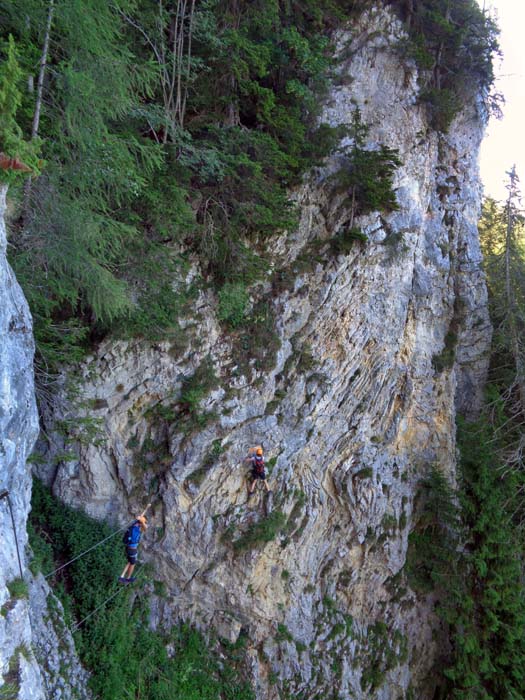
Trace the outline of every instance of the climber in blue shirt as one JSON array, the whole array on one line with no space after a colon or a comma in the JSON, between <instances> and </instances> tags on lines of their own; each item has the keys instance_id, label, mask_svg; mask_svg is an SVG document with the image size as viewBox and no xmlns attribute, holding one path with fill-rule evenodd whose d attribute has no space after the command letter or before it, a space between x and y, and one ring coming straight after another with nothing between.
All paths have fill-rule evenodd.
<instances>
[{"instance_id":1,"label":"climber in blue shirt","mask_svg":"<svg viewBox=\"0 0 525 700\"><path fill-rule=\"evenodd\" d=\"M127 529L123 537L123 542L125 546L125 551L127 559L127 563L121 575L118 579L120 583L128 584L134 582L136 578L132 575L136 564L138 553L138 547L142 534L147 530L147 520L144 514L138 516L132 524Z\"/></svg>"}]
</instances>

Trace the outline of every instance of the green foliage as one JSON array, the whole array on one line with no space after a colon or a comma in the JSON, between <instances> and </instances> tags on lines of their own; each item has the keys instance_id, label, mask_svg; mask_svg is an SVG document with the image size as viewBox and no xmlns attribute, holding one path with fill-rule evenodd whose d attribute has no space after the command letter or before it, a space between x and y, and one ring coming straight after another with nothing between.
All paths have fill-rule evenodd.
<instances>
[{"instance_id":1,"label":"green foliage","mask_svg":"<svg viewBox=\"0 0 525 700\"><path fill-rule=\"evenodd\" d=\"M172 396L148 409L147 414L158 422L159 420L170 424L177 423L177 427L187 433L191 432L197 428L202 428L216 417L216 412L201 411L201 403L211 391L219 386L219 380L215 373L211 358L207 357L196 369L193 374L182 377L181 393L175 401Z\"/></svg>"},{"instance_id":2,"label":"green foliage","mask_svg":"<svg viewBox=\"0 0 525 700\"><path fill-rule=\"evenodd\" d=\"M448 666L444 669L446 697L461 698L521 697L525 689L525 677L522 672L525 655L525 602L521 590L520 544L511 520L515 479L512 474L502 475L494 448L494 434L485 418L473 424L458 423L458 442L461 453L460 491L455 495L439 470L434 469L422 485L416 527L410 535L406 571L410 585L417 591L424 593L437 589L441 592L441 603L438 612L450 627L453 650Z\"/></svg>"},{"instance_id":3,"label":"green foliage","mask_svg":"<svg viewBox=\"0 0 525 700\"><path fill-rule=\"evenodd\" d=\"M28 202L12 232L11 261L32 307L40 364L48 372L64 361L77 360L94 330L98 337L126 316L131 331L158 334L158 325L174 325L166 307L169 301L165 255L159 255L160 237L167 231L155 229L152 215L141 220L142 206L152 201L163 160L161 149L141 138L133 129L130 110L139 92L146 89L147 79L143 68L137 67L122 37L120 16L114 7L98 0L86 6L77 2L61 3L55 7L49 61L54 67L47 70L41 127L46 173L32 185ZM6 24L19 34L24 68L29 72L40 52L42 17L30 0L19 0L7 11ZM167 190L161 211L172 214L171 232L187 224L189 208L174 182L169 188L163 183L157 188ZM30 121L34 107L32 94L26 94L22 106Z\"/></svg>"},{"instance_id":4,"label":"green foliage","mask_svg":"<svg viewBox=\"0 0 525 700\"><path fill-rule=\"evenodd\" d=\"M205 457L203 462L203 466L209 467L216 463L217 459L224 453L225 449L222 445L222 441L219 439L217 439L212 442L212 445Z\"/></svg>"},{"instance_id":5,"label":"green foliage","mask_svg":"<svg viewBox=\"0 0 525 700\"><path fill-rule=\"evenodd\" d=\"M498 467L498 459L494 450L494 434L485 419L472 424L459 423L458 442L461 453L461 509L466 535L465 552L464 587L454 605L444 613L453 630L454 662L445 672L454 687L452 697L468 697L474 686L479 697L522 697L525 691L525 677L523 670L525 655L525 601L522 593L520 553L521 546L511 521L511 514L508 509L516 484L513 475L504 476Z\"/></svg>"},{"instance_id":6,"label":"green foliage","mask_svg":"<svg viewBox=\"0 0 525 700\"><path fill-rule=\"evenodd\" d=\"M288 200L287 188L299 182L303 173L333 150L342 133L318 122L319 107L330 67L330 32L335 26L360 13L369 3L320 0L289 4L265 0L252 4L197 3L189 46L189 25L183 30L183 59L165 43L173 18L172 8L147 0L123 0L117 5L96 0L87 5L70 0L55 5L40 127L45 174L32 185L28 205L12 223L10 258L32 307L37 341L39 376L67 361L77 362L89 345L109 332L152 339L180 336L178 320L186 302L181 248L196 251L204 271L220 289L220 316L232 328L241 328L245 309L244 288L262 275L267 266L262 241L273 232L294 226L298 216ZM439 112L453 111L460 83L475 74L485 84L491 81L490 47L494 44L495 29L469 0L448 7L442 0L437 7L424 0L406 17L413 40L440 76L439 84L428 85L427 98L437 104ZM10 141L20 155L32 121L35 93L20 91L21 80L32 74L40 60L47 7L32 0L15 0L0 7L2 32L9 45L0 80L0 143ZM352 201L353 214L396 207L390 179L398 156L387 148L367 152L359 143L360 125L355 123L355 146L343 171L343 185ZM179 75L184 99L182 112L166 102L169 75ZM334 252L345 253L358 235L351 222L333 241ZM11 35L16 38L19 56L17 60Z\"/></svg>"},{"instance_id":7,"label":"green foliage","mask_svg":"<svg viewBox=\"0 0 525 700\"><path fill-rule=\"evenodd\" d=\"M523 244L525 225L517 179L514 171L508 173L512 179L507 187L509 194L506 204L501 204L490 198L484 201L481 218L478 225L489 295L489 308L493 328L492 359L490 371L490 380L497 392L507 396L505 411L510 420L499 430L506 434L505 444L519 446L521 438L521 427L513 417L521 414L522 408L518 404L522 402L522 397L516 402L507 390L518 380L522 382L521 373L518 368L522 363L523 352L520 340L523 334L525 315L525 249Z\"/></svg>"},{"instance_id":8,"label":"green foliage","mask_svg":"<svg viewBox=\"0 0 525 700\"><path fill-rule=\"evenodd\" d=\"M208 646L200 633L183 624L174 627L165 635L151 631L148 621L149 614L147 599L140 588L130 589L121 588L117 596L105 606L103 612L88 618L75 634L76 646L82 661L91 672L90 686L94 696L102 700L121 700L124 687L134 697L139 695L144 700L170 700L175 697L191 700L218 700L225 697L234 700L253 700L254 696L247 682L243 680L241 666L242 656L229 649L215 651ZM121 541L110 540L62 571L57 577L64 584L55 588L74 622L92 612L113 592L119 591L115 580L124 564ZM51 539L56 565L79 553L111 532L109 527L65 506L54 499L38 481L34 483L31 517L33 528L31 543L33 550L37 549L36 542L43 534ZM168 655L168 644L174 650Z\"/></svg>"},{"instance_id":9,"label":"green foliage","mask_svg":"<svg viewBox=\"0 0 525 700\"><path fill-rule=\"evenodd\" d=\"M306 501L306 495L302 490L296 489L294 492L294 504L287 521L286 526L286 534L292 534L297 529L302 522L302 519L304 515L304 508Z\"/></svg>"},{"instance_id":10,"label":"green foliage","mask_svg":"<svg viewBox=\"0 0 525 700\"><path fill-rule=\"evenodd\" d=\"M286 641L293 642L294 640L293 636L285 625L281 623L278 623L277 628L277 633L275 639L278 642Z\"/></svg>"},{"instance_id":11,"label":"green foliage","mask_svg":"<svg viewBox=\"0 0 525 700\"><path fill-rule=\"evenodd\" d=\"M374 473L372 467L364 467L361 469L353 475L355 479L356 478L369 479L373 478Z\"/></svg>"},{"instance_id":12,"label":"green foliage","mask_svg":"<svg viewBox=\"0 0 525 700\"><path fill-rule=\"evenodd\" d=\"M249 530L233 541L233 548L236 554L272 541L284 527L286 523L286 518L283 512L279 510L274 510L266 517L253 524Z\"/></svg>"},{"instance_id":13,"label":"green foliage","mask_svg":"<svg viewBox=\"0 0 525 700\"><path fill-rule=\"evenodd\" d=\"M432 360L432 366L436 372L442 372L446 369L451 369L454 365L456 353L456 348L458 340L457 334L453 331L449 330L446 335L444 341L444 349L438 354L433 355Z\"/></svg>"},{"instance_id":14,"label":"green foliage","mask_svg":"<svg viewBox=\"0 0 525 700\"><path fill-rule=\"evenodd\" d=\"M0 688L0 700L17 700L19 696L19 692L20 688L18 684L9 682L3 684Z\"/></svg>"},{"instance_id":15,"label":"green foliage","mask_svg":"<svg viewBox=\"0 0 525 700\"><path fill-rule=\"evenodd\" d=\"M408 640L399 630L390 631L386 624L380 620L367 628L366 637L366 656L367 664L361 676L360 683L363 692L368 689L372 692L382 686L388 672L407 660Z\"/></svg>"},{"instance_id":16,"label":"green foliage","mask_svg":"<svg viewBox=\"0 0 525 700\"><path fill-rule=\"evenodd\" d=\"M217 412L202 410L201 403L213 388L218 387L218 379L214 372L212 360L208 357L198 366L193 374L183 377L180 395L169 394L166 398L147 409L144 414L149 423L148 431L141 445L135 436L128 441L127 448L134 451L134 465L147 474L149 480L148 493L158 493L159 480L172 463L173 459L170 447L170 438L174 430L186 436L190 435L196 430L202 429L217 418ZM215 440L204 459L203 464L188 477L188 481L199 486L215 460L223 451L220 440ZM141 473L140 478L144 478Z\"/></svg>"},{"instance_id":17,"label":"green foliage","mask_svg":"<svg viewBox=\"0 0 525 700\"><path fill-rule=\"evenodd\" d=\"M359 228L354 227L350 228L346 226L343 230L338 232L337 235L330 240L330 245L332 252L336 255L345 255L349 253L357 242L363 243L368 241L368 236L362 232Z\"/></svg>"},{"instance_id":18,"label":"green foliage","mask_svg":"<svg viewBox=\"0 0 525 700\"><path fill-rule=\"evenodd\" d=\"M491 199L485 200L479 225L479 231L489 294L489 308L493 328L492 343L492 354L489 372L490 385L487 394L487 402L490 407L493 423L497 429L497 443L505 465L519 479L511 502L515 513L514 521L523 538L523 500L520 495L524 471L522 454L524 390L525 382L523 370L523 334L525 318L525 250L523 245L525 225L517 176L514 167L509 173L507 202L503 205ZM474 322L478 326L485 322L482 316Z\"/></svg>"},{"instance_id":19,"label":"green foliage","mask_svg":"<svg viewBox=\"0 0 525 700\"><path fill-rule=\"evenodd\" d=\"M275 457L270 458L265 464L266 470L270 476L277 462L277 457L273 456Z\"/></svg>"},{"instance_id":20,"label":"green foliage","mask_svg":"<svg viewBox=\"0 0 525 700\"><path fill-rule=\"evenodd\" d=\"M334 252L348 252L354 240L366 241L366 236L353 225L355 217L375 211L391 212L398 209L393 183L395 171L401 164L397 150L382 145L378 150L366 150L365 145L368 128L362 121L360 110L356 108L353 113L349 134L352 139L352 145L345 154L342 167L331 179L335 186L335 191L345 196L341 204L351 211L350 219L343 231L339 233L333 241Z\"/></svg>"},{"instance_id":21,"label":"green foliage","mask_svg":"<svg viewBox=\"0 0 525 700\"><path fill-rule=\"evenodd\" d=\"M393 178L395 170L401 163L397 155L397 150L382 145L378 151L369 151L354 145L347 167L340 173L339 186L348 189L350 198L345 201L348 203L353 202L355 215L365 214L374 211L382 211L389 212L399 209L393 188Z\"/></svg>"},{"instance_id":22,"label":"green foliage","mask_svg":"<svg viewBox=\"0 0 525 700\"><path fill-rule=\"evenodd\" d=\"M216 463L218 459L224 452L224 448L221 444L221 439L215 439L210 448L206 454L200 467L193 472L188 476L187 481L196 486L199 487L202 483L211 469Z\"/></svg>"},{"instance_id":23,"label":"green foliage","mask_svg":"<svg viewBox=\"0 0 525 700\"><path fill-rule=\"evenodd\" d=\"M185 314L192 297L192 290L185 288L183 284L174 287L174 280L178 280L185 266L175 254L159 244L144 241L135 247L130 264L133 268L127 288L136 300L126 316L114 321L112 325L112 331L116 337L128 338L141 337L151 341L172 339L181 353L187 343L187 339L179 323L179 318ZM126 252L131 256L131 248Z\"/></svg>"},{"instance_id":24,"label":"green foliage","mask_svg":"<svg viewBox=\"0 0 525 700\"><path fill-rule=\"evenodd\" d=\"M407 525L408 519L407 520L407 515L405 510L403 510L399 518L398 525L398 527L400 531L404 530Z\"/></svg>"},{"instance_id":25,"label":"green foliage","mask_svg":"<svg viewBox=\"0 0 525 700\"><path fill-rule=\"evenodd\" d=\"M298 216L288 200L288 188L334 147L341 133L316 120L330 65L330 30L356 10L337 0L291 4L271 0L227 6L218 2L197 3L190 27L187 21L173 45L165 39L173 29L173 8L148 0L123 0L116 4L95 0L87 4L69 0L54 7L40 127L45 174L31 186L30 198L13 219L10 258L32 308L39 355L40 376L65 362L78 360L89 346L111 331L122 337L179 337L178 318L185 308L183 251L196 252L204 273L221 289L220 317L233 328L242 326L245 301L243 290L268 268L262 248L253 242L295 225ZM17 106L21 131L29 132L35 107L35 92L17 93L19 80L33 74L40 60L48 6L31 0L17 0L0 6L2 34L16 36L20 54L20 71L11 59L4 65L2 136L19 139L22 133L13 119ZM183 96L184 104L174 105L173 95Z\"/></svg>"},{"instance_id":26,"label":"green foliage","mask_svg":"<svg viewBox=\"0 0 525 700\"><path fill-rule=\"evenodd\" d=\"M459 539L460 525L459 516L452 489L442 472L437 467L433 466L428 477L422 481L416 500L419 511L415 527L409 535L406 569L408 581L414 590L425 593L442 586L449 590L457 560L456 550Z\"/></svg>"},{"instance_id":27,"label":"green foliage","mask_svg":"<svg viewBox=\"0 0 525 700\"><path fill-rule=\"evenodd\" d=\"M226 282L218 292L219 300L218 316L219 320L224 321L232 328L241 325L245 317L245 311L248 303L249 297L245 287L242 283L230 283Z\"/></svg>"},{"instance_id":28,"label":"green foliage","mask_svg":"<svg viewBox=\"0 0 525 700\"><path fill-rule=\"evenodd\" d=\"M7 588L11 597L17 599L24 598L28 598L28 588L27 584L22 578L17 578L7 583Z\"/></svg>"},{"instance_id":29,"label":"green foliage","mask_svg":"<svg viewBox=\"0 0 525 700\"><path fill-rule=\"evenodd\" d=\"M439 612L450 626L453 650L448 667L443 671L446 679L443 693L452 698L518 698L525 695L525 677L522 670L525 658L525 602L522 591L523 551L523 509L522 505L523 473L520 456L523 439L523 407L520 389L520 346L515 342L522 334L524 261L522 238L523 220L516 183L515 172L510 172L509 199L504 207L490 199L485 202L479 228L488 282L491 318L495 328L485 414L475 423L458 423L457 440L461 455L459 489L456 498L461 516L461 527L458 531L462 547L456 547L456 563L442 576L440 583L446 591L446 599ZM481 315L478 324L486 322Z\"/></svg>"},{"instance_id":30,"label":"green foliage","mask_svg":"<svg viewBox=\"0 0 525 700\"><path fill-rule=\"evenodd\" d=\"M214 389L218 386L219 382L218 378L215 374L211 358L208 358L199 365L193 374L183 379L181 394L178 403L181 419L186 422L189 430L197 427L201 428L216 417L214 412L204 412L200 410L201 401Z\"/></svg>"},{"instance_id":31,"label":"green foliage","mask_svg":"<svg viewBox=\"0 0 525 700\"><path fill-rule=\"evenodd\" d=\"M460 97L454 93L454 91L448 88L443 88L429 87L420 93L420 97L427 105L430 124L436 131L446 133L462 105Z\"/></svg>"},{"instance_id":32,"label":"green foliage","mask_svg":"<svg viewBox=\"0 0 525 700\"><path fill-rule=\"evenodd\" d=\"M33 168L37 173L37 163L36 157L37 144L24 141L22 131L16 119L17 112L22 100L20 85L22 78L22 71L19 65L14 37L9 33L5 54L5 58L0 65L0 151L11 158L17 158L27 166ZM21 175L21 171L0 169L0 182L11 182Z\"/></svg>"},{"instance_id":33,"label":"green foliage","mask_svg":"<svg viewBox=\"0 0 525 700\"><path fill-rule=\"evenodd\" d=\"M323 606L326 611L329 615L334 615L337 611L337 606L336 601L328 596L324 596L323 599Z\"/></svg>"},{"instance_id":34,"label":"green foliage","mask_svg":"<svg viewBox=\"0 0 525 700\"><path fill-rule=\"evenodd\" d=\"M391 0L391 4L400 12L407 25L409 40L405 48L406 54L415 60L420 68L421 98L428 106L431 126L439 131L446 132L466 97L481 93L487 96L494 82L493 55L499 53L497 25L487 12L474 0L422 0L416 3L409 0Z\"/></svg>"},{"instance_id":35,"label":"green foliage","mask_svg":"<svg viewBox=\"0 0 525 700\"><path fill-rule=\"evenodd\" d=\"M237 335L234 339L234 355L241 372L248 375L252 368L257 371L270 371L275 365L278 351L281 345L280 339L275 330L275 318L273 310L268 302L261 300L254 307L250 316L246 318L237 331Z\"/></svg>"}]
</instances>

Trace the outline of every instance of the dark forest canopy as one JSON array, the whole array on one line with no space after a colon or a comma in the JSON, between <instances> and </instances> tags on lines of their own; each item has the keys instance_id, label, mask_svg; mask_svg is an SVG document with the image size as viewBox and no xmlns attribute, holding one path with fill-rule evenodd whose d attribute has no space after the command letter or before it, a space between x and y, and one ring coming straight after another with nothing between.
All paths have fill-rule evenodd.
<instances>
[{"instance_id":1,"label":"dark forest canopy","mask_svg":"<svg viewBox=\"0 0 525 700\"><path fill-rule=\"evenodd\" d=\"M0 135L0 150L26 156L35 174L29 185L21 176L10 194L17 202L11 222L11 261L32 308L41 366L52 367L66 358L75 359L86 344L109 332L153 338L179 334L177 321L193 291L183 284L189 254L200 259L204 284L211 281L219 291L227 282L236 318L242 317L245 289L265 271L264 237L294 226L296 214L288 199L289 188L336 146L341 133L318 121L319 107L333 67L331 39L336 28L353 26L370 1L310 0L301 3L273 0L183 0L161 3L150 0L12 0L0 2L3 62L0 75L0 113L9 116ZM492 81L491 55L496 46L496 29L474 0L413 0L389 3L404 22L411 39L399 48L423 68L421 94L429 106L431 125L446 130L466 88L487 91Z\"/></svg>"}]
</instances>

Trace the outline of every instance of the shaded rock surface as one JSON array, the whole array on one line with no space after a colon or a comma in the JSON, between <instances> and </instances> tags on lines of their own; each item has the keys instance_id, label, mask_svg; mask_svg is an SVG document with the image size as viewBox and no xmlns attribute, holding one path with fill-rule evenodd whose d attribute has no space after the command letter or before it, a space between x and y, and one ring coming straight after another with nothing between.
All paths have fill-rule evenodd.
<instances>
[{"instance_id":1,"label":"shaded rock surface","mask_svg":"<svg viewBox=\"0 0 525 700\"><path fill-rule=\"evenodd\" d=\"M35 657L39 665L45 691L45 697L54 700L88 700L91 696L87 688L89 675L79 664L72 636L64 621L64 611L61 603L51 592L42 575L38 575L31 583L29 591L30 617L34 641L33 646Z\"/></svg>"},{"instance_id":2,"label":"shaded rock surface","mask_svg":"<svg viewBox=\"0 0 525 700\"><path fill-rule=\"evenodd\" d=\"M7 240L4 220L7 186L0 186L0 492L8 489L14 520L13 530L7 499L0 500L0 528L3 536L0 555L0 691L16 693L15 697L39 700L45 698L39 668L31 649L32 637L28 603L22 583L17 553L16 538L19 548L23 575L27 575L25 549L27 541L26 524L31 488L31 473L26 461L38 433L38 421L35 401L32 363L34 350L31 317L23 294L6 259Z\"/></svg>"},{"instance_id":3,"label":"shaded rock surface","mask_svg":"<svg viewBox=\"0 0 525 700\"><path fill-rule=\"evenodd\" d=\"M336 153L293 194L302 215L299 227L270 242L275 274L254 291L253 304L262 299L275 315L279 341L273 360L248 363L238 351L239 338L219 326L213 292L202 290L192 318L186 320L187 350L175 342L106 342L80 367L82 392L102 424L101 441L79 440L75 459L40 471L60 498L98 518L124 523L152 500L152 524L142 549L168 593L153 602L152 622L168 625L182 617L204 628L211 625L232 642L242 631L248 638L248 655L258 698L273 700L294 692L305 698L325 697L336 688L339 698L399 698L411 689L419 699L433 697L432 669L446 645L432 598L411 590L405 571L409 533L414 524L414 502L420 481L433 463L455 479L455 413L476 411L485 374L490 331L476 226L480 200L477 157L484 124L474 100L468 101L446 136L432 132L419 99L416 65L400 58L395 46L402 29L388 12L370 12L353 34L340 36L339 49L344 59L323 115L332 124L348 124L357 105L368 128L368 146L397 148L402 162L395 179L399 209L387 215L374 213L355 221L369 239L340 256L330 252L329 241L346 227L351 215L329 177L341 167L341 156ZM260 491L247 503L245 455L249 446L263 444L270 467L271 504ZM209 357L219 381L193 413L180 405L181 392ZM49 423L75 413L64 394ZM265 524L266 530L255 544L250 538ZM63 449L58 434L50 451Z\"/></svg>"},{"instance_id":4,"label":"shaded rock surface","mask_svg":"<svg viewBox=\"0 0 525 700\"><path fill-rule=\"evenodd\" d=\"M70 639L59 640L55 633L44 645L44 640L49 637L52 621L46 617L48 588L43 581L36 583L27 567L26 547L27 543L26 525L30 504L32 473L26 462L38 434L38 419L35 401L33 370L34 343L32 333L32 321L25 298L6 259L7 238L4 220L7 187L0 185L0 492L8 491L14 519L14 530L7 499L0 500L0 530L2 534L2 545L0 549L0 697L15 698L22 700L54 700L86 697L82 687L85 682L85 673L80 668ZM61 616L61 605L51 596L53 601ZM19 566L16 539L20 554L22 573Z\"/></svg>"}]
</instances>

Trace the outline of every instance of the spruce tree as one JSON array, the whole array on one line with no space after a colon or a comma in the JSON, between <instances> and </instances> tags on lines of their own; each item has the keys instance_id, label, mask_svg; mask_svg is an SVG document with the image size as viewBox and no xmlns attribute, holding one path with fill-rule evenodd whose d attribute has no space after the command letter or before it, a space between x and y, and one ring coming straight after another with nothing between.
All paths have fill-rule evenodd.
<instances>
[{"instance_id":1,"label":"spruce tree","mask_svg":"<svg viewBox=\"0 0 525 700\"><path fill-rule=\"evenodd\" d=\"M0 164L0 182L13 182L17 175L33 170L37 172L37 163L35 155L37 148L37 144L30 144L24 141L22 131L17 120L17 115L22 99L20 87L22 72L18 62L16 45L13 37L10 33L5 50L5 59L0 66L0 152L2 160Z\"/></svg>"},{"instance_id":2,"label":"spruce tree","mask_svg":"<svg viewBox=\"0 0 525 700\"><path fill-rule=\"evenodd\" d=\"M525 349L523 345L523 335L525 328L525 220L520 202L519 182L514 168L509 172L508 195L505 205L488 198L484 203L482 217L479 225L480 239L484 256L484 266L487 276L491 317L494 329L490 378L494 391L493 412L503 411L507 419L498 426L500 454L506 466L522 473L524 464L522 454L525 443L523 428L525 401Z\"/></svg>"},{"instance_id":3,"label":"spruce tree","mask_svg":"<svg viewBox=\"0 0 525 700\"><path fill-rule=\"evenodd\" d=\"M507 506L516 484L512 476L502 477L501 467L494 452L492 430L485 420L469 425L461 424L458 433L458 441L461 454L461 484L460 499L464 530L466 537L463 554L464 568L464 590L449 609L447 617L453 628L454 664L444 672L452 682L451 697L466 699L488 698L522 698L525 692L525 600L521 584L521 567L520 548Z\"/></svg>"}]
</instances>

